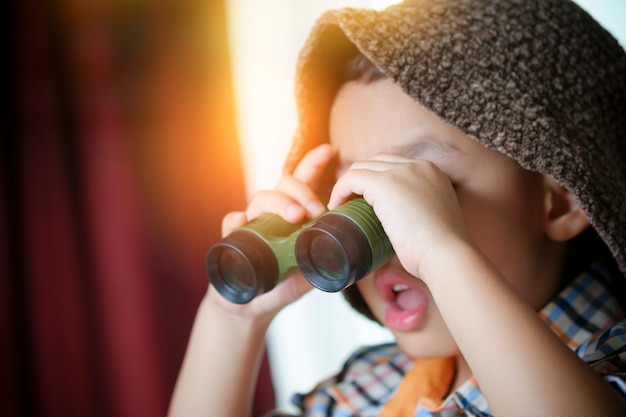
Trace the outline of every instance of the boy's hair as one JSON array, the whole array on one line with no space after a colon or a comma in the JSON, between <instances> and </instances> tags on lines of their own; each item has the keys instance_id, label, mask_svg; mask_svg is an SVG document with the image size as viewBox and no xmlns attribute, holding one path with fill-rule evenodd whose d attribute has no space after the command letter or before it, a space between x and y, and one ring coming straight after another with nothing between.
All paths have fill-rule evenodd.
<instances>
[{"instance_id":1,"label":"boy's hair","mask_svg":"<svg viewBox=\"0 0 626 417\"><path fill-rule=\"evenodd\" d=\"M350 60L349 58L338 74L340 85L350 81L359 81L367 84L377 80L386 78L386 75L366 57L361 53L355 50L355 54Z\"/></svg>"},{"instance_id":2,"label":"boy's hair","mask_svg":"<svg viewBox=\"0 0 626 417\"><path fill-rule=\"evenodd\" d=\"M489 148L498 151L515 160L524 168L546 174L571 191L589 218L595 231L610 250L622 273L626 274L626 115L626 54L614 38L578 6L569 0L408 0L381 11L350 9L327 12L318 20L299 57L296 78L296 95L299 114L299 126L285 168L290 173L308 149L328 140L329 110L339 87L346 79L339 75L347 60L361 53L411 97L455 128ZM371 72L366 77L377 76Z\"/></svg>"}]
</instances>

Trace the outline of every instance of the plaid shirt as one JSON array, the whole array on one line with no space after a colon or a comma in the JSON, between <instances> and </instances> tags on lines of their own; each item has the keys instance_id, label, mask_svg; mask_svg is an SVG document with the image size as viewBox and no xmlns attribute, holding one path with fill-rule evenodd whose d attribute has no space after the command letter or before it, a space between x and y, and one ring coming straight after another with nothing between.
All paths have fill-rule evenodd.
<instances>
[{"instance_id":1,"label":"plaid shirt","mask_svg":"<svg viewBox=\"0 0 626 417\"><path fill-rule=\"evenodd\" d=\"M599 263L579 277L546 306L539 314L556 334L587 363L621 391L626 394L626 322L623 311L609 289L610 275ZM361 348L349 358L339 374L319 384L309 394L296 394L291 401L302 411L302 416L313 417L360 417L377 416L386 402L390 399L405 374L412 366L413 360L407 356L394 343ZM489 407L474 378L470 378L455 392L449 395L439 407L431 408L421 403L417 404L413 417L434 416L492 416ZM267 417L279 417L287 415L272 411Z\"/></svg>"}]
</instances>

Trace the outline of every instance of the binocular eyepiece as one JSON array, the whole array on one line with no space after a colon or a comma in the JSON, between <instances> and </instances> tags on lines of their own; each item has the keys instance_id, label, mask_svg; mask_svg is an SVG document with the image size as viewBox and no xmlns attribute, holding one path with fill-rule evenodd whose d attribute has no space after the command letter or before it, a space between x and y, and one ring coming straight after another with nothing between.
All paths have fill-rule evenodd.
<instances>
[{"instance_id":1,"label":"binocular eyepiece","mask_svg":"<svg viewBox=\"0 0 626 417\"><path fill-rule=\"evenodd\" d=\"M277 215L264 214L248 224L235 230L229 235L209 249L206 258L206 269L213 286L226 298L234 303L243 304L268 291L299 268L306 279L315 287L326 292L338 292L353 284L390 259L393 254L393 249L371 206L361 198L356 198L302 225L289 223Z\"/></svg>"}]
</instances>

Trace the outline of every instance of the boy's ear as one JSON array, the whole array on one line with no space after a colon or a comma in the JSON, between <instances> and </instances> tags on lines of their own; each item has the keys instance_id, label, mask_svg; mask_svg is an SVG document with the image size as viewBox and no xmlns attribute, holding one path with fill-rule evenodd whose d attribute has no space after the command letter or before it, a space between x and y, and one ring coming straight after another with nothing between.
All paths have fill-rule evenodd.
<instances>
[{"instance_id":1,"label":"boy's ear","mask_svg":"<svg viewBox=\"0 0 626 417\"><path fill-rule=\"evenodd\" d=\"M553 240L562 242L572 239L588 227L590 224L589 220L576 201L574 197L569 191L552 179L544 175L545 187L545 211L546 215L545 222L545 230L548 237Z\"/></svg>"}]
</instances>

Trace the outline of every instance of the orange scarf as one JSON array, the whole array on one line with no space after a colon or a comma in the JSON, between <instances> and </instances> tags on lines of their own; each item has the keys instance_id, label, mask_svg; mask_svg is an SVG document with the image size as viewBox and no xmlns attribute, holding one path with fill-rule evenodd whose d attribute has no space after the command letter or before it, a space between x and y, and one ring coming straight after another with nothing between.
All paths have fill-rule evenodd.
<instances>
[{"instance_id":1,"label":"orange scarf","mask_svg":"<svg viewBox=\"0 0 626 417\"><path fill-rule=\"evenodd\" d=\"M420 400L426 407L433 409L441 405L443 401L443 397L448 391L454 377L456 365L455 358L424 359L417 360L409 371L405 375L392 397L385 405L378 417L412 417Z\"/></svg>"}]
</instances>

